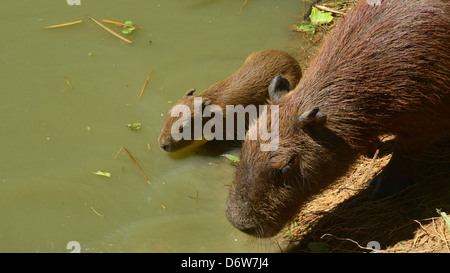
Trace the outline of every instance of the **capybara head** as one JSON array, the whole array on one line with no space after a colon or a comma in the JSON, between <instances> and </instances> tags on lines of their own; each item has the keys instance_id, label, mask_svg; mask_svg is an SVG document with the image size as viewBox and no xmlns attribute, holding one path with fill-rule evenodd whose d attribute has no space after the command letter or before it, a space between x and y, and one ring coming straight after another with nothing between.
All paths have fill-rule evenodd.
<instances>
[{"instance_id":1,"label":"capybara head","mask_svg":"<svg viewBox=\"0 0 450 273\"><path fill-rule=\"evenodd\" d=\"M347 170L344 162L336 163L335 158L339 151L346 153L345 149L350 149L342 140L331 133L326 126L326 115L320 112L319 108L315 107L304 112L301 108L296 115L287 115L282 112L279 113L279 134L283 136L279 141L278 148L274 151L261 151L261 140L245 140L241 152L241 160L237 169L234 182L227 201L226 212L228 219L237 229L258 237L269 237L278 233L298 212L301 206L308 198L319 190L321 185L320 181L331 178L325 176L338 176ZM269 123L271 123L269 113L268 115ZM255 130L252 126L249 130Z\"/></svg>"},{"instance_id":2,"label":"capybara head","mask_svg":"<svg viewBox=\"0 0 450 273\"><path fill-rule=\"evenodd\" d=\"M171 131L176 127L184 128L186 130L193 130L192 123L185 121L183 126L179 126L180 120L177 114L173 115L173 110L179 110L181 105L185 105L190 108L192 115L190 119L194 120L194 102L196 98L201 98L201 109L209 105L212 110L215 105L218 114L220 108L224 118L223 125L228 118L224 112L227 106L234 106L241 105L245 107L249 105L257 106L266 104L269 97L267 92L269 85L274 77L278 75L283 75L286 86L295 87L299 81L302 75L300 66L295 58L284 51L269 49L255 52L248 56L243 65L234 73L224 80L217 82L202 92L194 96L192 90L187 92L185 96L170 109L166 117L163 129L160 135L159 140L160 147L169 152L173 152L187 146L194 141L192 137L189 139L182 138L177 140L171 135ZM205 124L209 119L205 117L201 118L202 124L196 123L196 129L201 129L200 126ZM244 136L245 132L238 131L237 134ZM230 132L226 132L228 135L226 139L229 140ZM197 140L202 137L198 136L194 138ZM225 133L225 127L221 130ZM198 122L201 117L197 117ZM199 114L203 111L197 111ZM246 128L248 123L246 119ZM207 136L205 139L210 140Z\"/></svg>"},{"instance_id":3,"label":"capybara head","mask_svg":"<svg viewBox=\"0 0 450 273\"><path fill-rule=\"evenodd\" d=\"M164 127L158 139L160 147L167 152L172 152L184 147L193 142L195 138L193 129L194 123L194 118L196 117L203 120L202 114L203 108L211 104L210 100L206 98L201 98L201 105L194 105L195 96L194 95L195 89L191 89L181 98L179 102L170 109L166 117ZM184 106L185 108L190 115L183 115L182 111ZM177 135L182 138L178 139L174 139ZM184 137L187 133L190 137ZM196 110L194 106L198 106Z\"/></svg>"},{"instance_id":4,"label":"capybara head","mask_svg":"<svg viewBox=\"0 0 450 273\"><path fill-rule=\"evenodd\" d=\"M241 153L241 160L237 169L234 182L227 202L226 213L229 220L237 229L258 237L267 237L275 235L294 217L307 197L316 192L316 185L310 182L318 181L336 169L342 168L341 164L335 164L333 154L349 149L341 139L330 132L327 128L327 115L320 111L319 107L314 107L310 109L300 109L295 113L278 112L278 122L271 119L271 108L267 108L267 114L263 113L259 119L266 118L268 128L274 122L279 123L279 139L278 148L273 151L261 151L262 139L250 140L249 137L259 125L253 124L246 136ZM284 93L281 78L276 78L272 85L278 80L279 85L271 90L271 100L276 103Z\"/></svg>"}]
</instances>

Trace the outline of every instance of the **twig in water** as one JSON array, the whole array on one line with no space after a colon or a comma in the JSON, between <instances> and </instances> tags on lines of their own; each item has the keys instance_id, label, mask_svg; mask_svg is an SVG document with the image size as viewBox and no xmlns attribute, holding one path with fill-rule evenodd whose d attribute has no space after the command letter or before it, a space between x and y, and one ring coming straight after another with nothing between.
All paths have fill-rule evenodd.
<instances>
[{"instance_id":1,"label":"twig in water","mask_svg":"<svg viewBox=\"0 0 450 273\"><path fill-rule=\"evenodd\" d=\"M241 8L239 14L241 14L248 1L249 0L245 0L242 7Z\"/></svg>"},{"instance_id":2,"label":"twig in water","mask_svg":"<svg viewBox=\"0 0 450 273\"><path fill-rule=\"evenodd\" d=\"M115 159L117 159L118 156L123 149L125 147L122 146L118 152L116 154L114 158Z\"/></svg>"},{"instance_id":3,"label":"twig in water","mask_svg":"<svg viewBox=\"0 0 450 273\"><path fill-rule=\"evenodd\" d=\"M141 173L144 177L145 178L146 178L147 183L150 184L150 180L149 179L142 169L133 156L128 150L127 148L123 147L124 149L128 154L136 166L137 166Z\"/></svg>"},{"instance_id":4,"label":"twig in water","mask_svg":"<svg viewBox=\"0 0 450 273\"><path fill-rule=\"evenodd\" d=\"M57 28L61 27L68 26L80 23L83 21L82 20L71 22L55 25L44 27L46 29Z\"/></svg>"},{"instance_id":5,"label":"twig in water","mask_svg":"<svg viewBox=\"0 0 450 273\"><path fill-rule=\"evenodd\" d=\"M121 39L126 42L131 44L132 42L133 41L129 40L118 34L109 28L105 26L93 18L91 17L89 17L89 18L101 27L113 35Z\"/></svg>"},{"instance_id":6,"label":"twig in water","mask_svg":"<svg viewBox=\"0 0 450 273\"><path fill-rule=\"evenodd\" d=\"M114 24L120 26L126 26L132 28L138 28L135 26L131 25L118 22L110 20L102 20L102 22Z\"/></svg>"},{"instance_id":7,"label":"twig in water","mask_svg":"<svg viewBox=\"0 0 450 273\"><path fill-rule=\"evenodd\" d=\"M96 211L93 206L90 206L91 210L96 214L101 217L104 217L104 215L99 213L99 212Z\"/></svg>"},{"instance_id":8,"label":"twig in water","mask_svg":"<svg viewBox=\"0 0 450 273\"><path fill-rule=\"evenodd\" d=\"M71 89L73 89L73 88L70 82L66 76L65 78L66 83L67 82Z\"/></svg>"},{"instance_id":9,"label":"twig in water","mask_svg":"<svg viewBox=\"0 0 450 273\"><path fill-rule=\"evenodd\" d=\"M151 69L146 80L142 89L138 98L138 100L140 100L144 90L146 86L153 71L153 68L151 68Z\"/></svg>"}]
</instances>

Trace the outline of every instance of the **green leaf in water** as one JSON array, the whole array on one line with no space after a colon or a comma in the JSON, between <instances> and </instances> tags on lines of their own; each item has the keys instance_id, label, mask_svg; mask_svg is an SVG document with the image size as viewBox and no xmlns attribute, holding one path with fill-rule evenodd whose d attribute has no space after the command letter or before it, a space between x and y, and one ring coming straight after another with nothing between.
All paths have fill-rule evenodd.
<instances>
[{"instance_id":1,"label":"green leaf in water","mask_svg":"<svg viewBox=\"0 0 450 273\"><path fill-rule=\"evenodd\" d=\"M241 159L237 156L229 154L223 154L220 156L222 156L226 158L234 163L238 163L240 160Z\"/></svg>"},{"instance_id":2,"label":"green leaf in water","mask_svg":"<svg viewBox=\"0 0 450 273\"><path fill-rule=\"evenodd\" d=\"M122 33L126 34L130 34L136 29L135 27L123 26L123 28ZM131 21L125 21L125 24L129 25L133 25L134 23Z\"/></svg>"},{"instance_id":3,"label":"green leaf in water","mask_svg":"<svg viewBox=\"0 0 450 273\"><path fill-rule=\"evenodd\" d=\"M310 17L309 15L312 25L318 25L331 22L333 18L331 12L326 12L320 11L315 7L313 7L311 12Z\"/></svg>"},{"instance_id":4,"label":"green leaf in water","mask_svg":"<svg viewBox=\"0 0 450 273\"><path fill-rule=\"evenodd\" d=\"M436 209L437 213L441 215L446 222L449 228L449 232L450 230L450 217L448 216L447 215L445 212L441 211L441 209Z\"/></svg>"},{"instance_id":5,"label":"green leaf in water","mask_svg":"<svg viewBox=\"0 0 450 273\"><path fill-rule=\"evenodd\" d=\"M93 172L93 174L106 177L110 178L111 177L111 173L103 171L95 171L97 172Z\"/></svg>"},{"instance_id":6,"label":"green leaf in water","mask_svg":"<svg viewBox=\"0 0 450 273\"><path fill-rule=\"evenodd\" d=\"M140 123L131 123L133 124L128 124L127 126L130 130L135 131L140 130L142 128L142 124Z\"/></svg>"}]
</instances>

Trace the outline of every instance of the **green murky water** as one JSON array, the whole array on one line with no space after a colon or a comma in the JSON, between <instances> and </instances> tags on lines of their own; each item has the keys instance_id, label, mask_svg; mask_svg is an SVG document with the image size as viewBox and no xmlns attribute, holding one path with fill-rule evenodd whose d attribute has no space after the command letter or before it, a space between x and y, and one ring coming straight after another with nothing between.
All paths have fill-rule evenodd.
<instances>
[{"instance_id":1,"label":"green murky water","mask_svg":"<svg viewBox=\"0 0 450 273\"><path fill-rule=\"evenodd\" d=\"M157 146L157 139L171 101L175 102L190 88L201 90L233 73L251 52L268 48L286 49L291 37L289 27L302 14L303 4L300 0L269 0L249 1L240 15L243 1L217 0L128 1L122 0L95 1L81 0L81 6L69 6L65 0L2 1L0 12L3 23L0 33L0 152L0 252L67 252L68 241L79 241L82 252L249 252L278 250L270 241L256 241L237 231L227 222L224 212L225 202L235 168L218 155L202 155L194 153L180 157L167 155ZM109 34L88 18L120 21L133 20L139 27L130 38L134 43L130 45ZM131 152L151 181L149 185L129 156L123 151L115 158L122 145ZM82 24L56 29L42 29L46 26L83 19ZM140 102L138 97L149 71L154 69ZM134 122L142 122L142 130L130 131L126 125ZM111 178L94 175L97 170L111 172ZM119 26L107 25L119 32Z\"/></svg>"}]
</instances>

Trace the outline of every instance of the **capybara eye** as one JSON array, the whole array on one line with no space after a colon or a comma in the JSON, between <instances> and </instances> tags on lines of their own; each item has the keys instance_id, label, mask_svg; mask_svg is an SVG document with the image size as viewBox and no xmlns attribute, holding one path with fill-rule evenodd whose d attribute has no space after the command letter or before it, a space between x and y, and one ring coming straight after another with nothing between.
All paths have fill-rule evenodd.
<instances>
[{"instance_id":1,"label":"capybara eye","mask_svg":"<svg viewBox=\"0 0 450 273\"><path fill-rule=\"evenodd\" d=\"M292 157L288 163L280 170L281 174L283 174L289 171L295 160L295 157Z\"/></svg>"},{"instance_id":2,"label":"capybara eye","mask_svg":"<svg viewBox=\"0 0 450 273\"><path fill-rule=\"evenodd\" d=\"M290 170L292 166L295 161L295 157L292 157L288 163L280 169L274 169L274 175L275 179L277 179L282 175L286 173Z\"/></svg>"},{"instance_id":3,"label":"capybara eye","mask_svg":"<svg viewBox=\"0 0 450 273\"><path fill-rule=\"evenodd\" d=\"M289 171L291 167L291 164L289 163L285 165L280 171L281 174L283 174Z\"/></svg>"}]
</instances>

